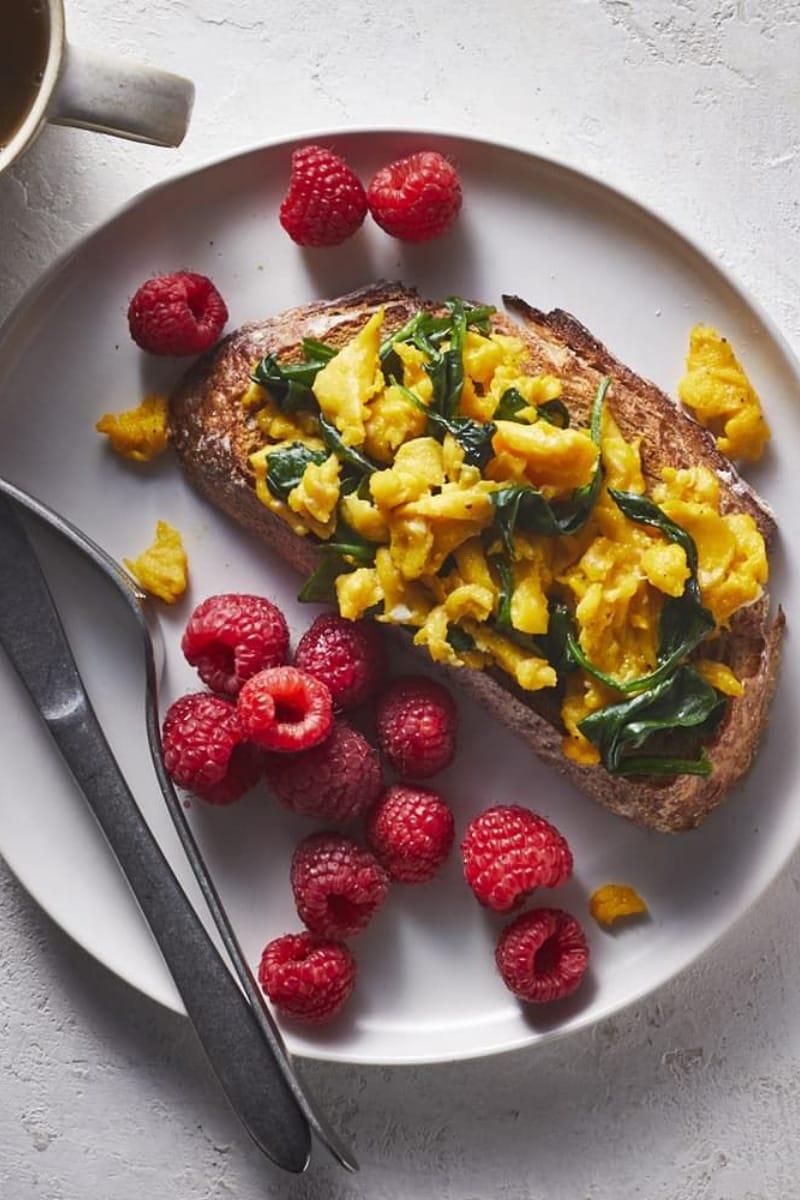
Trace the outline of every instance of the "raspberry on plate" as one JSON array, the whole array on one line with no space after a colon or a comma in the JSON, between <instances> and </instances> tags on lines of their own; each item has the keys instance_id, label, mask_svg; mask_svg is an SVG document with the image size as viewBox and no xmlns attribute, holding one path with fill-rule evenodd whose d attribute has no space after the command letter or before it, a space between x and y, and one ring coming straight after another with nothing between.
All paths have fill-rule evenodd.
<instances>
[{"instance_id":1,"label":"raspberry on plate","mask_svg":"<svg viewBox=\"0 0 800 1200\"><path fill-rule=\"evenodd\" d=\"M326 683L332 694L334 706L343 711L352 709L363 703L373 695L386 671L386 653L380 630L372 622L346 620L337 614L331 613L319 616L301 638L294 656L296 666Z\"/></svg>"},{"instance_id":2,"label":"raspberry on plate","mask_svg":"<svg viewBox=\"0 0 800 1200\"><path fill-rule=\"evenodd\" d=\"M237 800L260 780L263 770L264 756L256 747L246 742L239 717L234 704L222 698L204 693L193 693L182 697L171 705L164 718L162 734L162 749L165 768L173 782L211 804L226 805Z\"/></svg>"},{"instance_id":3,"label":"raspberry on plate","mask_svg":"<svg viewBox=\"0 0 800 1200\"><path fill-rule=\"evenodd\" d=\"M265 749L281 752L296 752L309 749L323 741L330 733L334 721L330 691L325 684L292 666L280 666L258 672L244 683L238 696L237 707L245 735Z\"/></svg>"},{"instance_id":4,"label":"raspberry on plate","mask_svg":"<svg viewBox=\"0 0 800 1200\"><path fill-rule=\"evenodd\" d=\"M366 829L367 843L392 880L409 883L428 881L448 858L454 839L454 817L448 805L434 792L405 784L391 786L377 801L368 814Z\"/></svg>"},{"instance_id":5,"label":"raspberry on plate","mask_svg":"<svg viewBox=\"0 0 800 1200\"><path fill-rule=\"evenodd\" d=\"M210 279L197 273L179 272L149 279L135 293L128 307L128 323L132 338L140 348L157 355L185 356L198 354L215 343L228 319L228 310L222 297Z\"/></svg>"},{"instance_id":6,"label":"raspberry on plate","mask_svg":"<svg viewBox=\"0 0 800 1200\"><path fill-rule=\"evenodd\" d=\"M347 938L362 931L385 901L389 884L385 871L372 854L358 845L353 839L333 833L322 832L309 835L296 848L291 863L290 878L298 915L311 932L319 936L331 938Z\"/></svg>"},{"instance_id":7,"label":"raspberry on plate","mask_svg":"<svg viewBox=\"0 0 800 1200\"><path fill-rule=\"evenodd\" d=\"M181 641L181 648L188 662L196 668L201 679L213 691L232 696L237 695L245 681L261 670L282 665L286 660L289 644L289 631L283 613L266 598L248 594L224 593L208 597L195 608L189 619Z\"/></svg>"},{"instance_id":8,"label":"raspberry on plate","mask_svg":"<svg viewBox=\"0 0 800 1200\"><path fill-rule=\"evenodd\" d=\"M280 223L294 242L307 247L321 247L338 245L354 234L362 224L367 212L367 198L362 184L345 160L326 147L308 145L293 152L290 178L287 193L281 204L279 215Z\"/></svg>"},{"instance_id":9,"label":"raspberry on plate","mask_svg":"<svg viewBox=\"0 0 800 1200\"><path fill-rule=\"evenodd\" d=\"M391 682L379 699L377 714L377 735L380 748L394 769L401 775L413 778L426 778L447 767L454 757L457 726L457 711L454 701L444 686L426 676L405 676Z\"/></svg>"},{"instance_id":10,"label":"raspberry on plate","mask_svg":"<svg viewBox=\"0 0 800 1200\"><path fill-rule=\"evenodd\" d=\"M384 166L375 174L367 190L367 199L370 211L377 224L389 234L407 242L423 242L442 235L454 223L462 204L462 191L459 176L454 166L440 153L433 151L422 151Z\"/></svg>"},{"instance_id":11,"label":"raspberry on plate","mask_svg":"<svg viewBox=\"0 0 800 1200\"><path fill-rule=\"evenodd\" d=\"M267 782L272 793L285 806L298 813L344 823L364 813L380 791L382 781L379 754L360 733L341 720L336 720L330 734L323 742L309 750L296 754L279 754L268 756L266 771Z\"/></svg>"},{"instance_id":12,"label":"raspberry on plate","mask_svg":"<svg viewBox=\"0 0 800 1200\"><path fill-rule=\"evenodd\" d=\"M541 816L520 805L497 805L489 808L470 822L461 844L465 878L480 903L499 912L508 912L520 906L529 892L539 887L555 887L567 881L572 874L573 860L569 846L557 829Z\"/></svg>"},{"instance_id":13,"label":"raspberry on plate","mask_svg":"<svg viewBox=\"0 0 800 1200\"><path fill-rule=\"evenodd\" d=\"M569 914L559 909L539 908L520 914L502 931L496 947L495 960L504 983L519 999L531 1003L544 1003L569 996L578 988L588 965L589 947L581 925Z\"/></svg>"},{"instance_id":14,"label":"raspberry on plate","mask_svg":"<svg viewBox=\"0 0 800 1200\"><path fill-rule=\"evenodd\" d=\"M262 952L258 974L260 985L276 1009L285 1015L308 1024L322 1024L334 1018L341 1010L353 990L356 976L356 964L347 946L340 942L320 940L307 932L286 934L269 942Z\"/></svg>"}]
</instances>

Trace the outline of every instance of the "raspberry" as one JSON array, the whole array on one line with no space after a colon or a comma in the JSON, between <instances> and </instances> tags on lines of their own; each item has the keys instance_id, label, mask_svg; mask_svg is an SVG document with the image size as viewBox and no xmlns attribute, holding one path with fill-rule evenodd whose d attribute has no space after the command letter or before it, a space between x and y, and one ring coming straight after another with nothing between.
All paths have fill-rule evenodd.
<instances>
[{"instance_id":1,"label":"raspberry","mask_svg":"<svg viewBox=\"0 0 800 1200\"><path fill-rule=\"evenodd\" d=\"M266 772L271 791L281 803L296 812L337 822L347 822L364 812L376 797L381 787L381 768L378 753L361 734L342 721L336 720L330 735L320 744L307 751L294 755L273 755L269 757Z\"/></svg>"},{"instance_id":2,"label":"raspberry","mask_svg":"<svg viewBox=\"0 0 800 1200\"><path fill-rule=\"evenodd\" d=\"M441 235L453 224L461 208L462 194L460 179L453 165L436 151L423 151L393 162L383 167L375 174L367 189L367 200L371 214L380 227L393 236L407 242L423 242Z\"/></svg>"},{"instance_id":3,"label":"raspberry","mask_svg":"<svg viewBox=\"0 0 800 1200\"><path fill-rule=\"evenodd\" d=\"M336 614L324 614L316 619L300 640L294 658L295 665L327 684L331 692L335 706L344 711L357 707L373 695L386 671L386 654L380 631L372 622L347 620Z\"/></svg>"},{"instance_id":4,"label":"raspberry","mask_svg":"<svg viewBox=\"0 0 800 1200\"><path fill-rule=\"evenodd\" d=\"M182 356L195 355L207 349L216 341L228 319L228 310L219 292L207 277L193 273L179 272L147 280L135 293L128 308L128 322L131 336L139 347L154 354Z\"/></svg>"},{"instance_id":5,"label":"raspberry","mask_svg":"<svg viewBox=\"0 0 800 1200\"><path fill-rule=\"evenodd\" d=\"M501 933L495 950L495 961L505 984L519 999L533 1003L542 1003L566 997L577 989L587 968L589 955L588 943L581 927L571 915L559 909L539 908L520 914Z\"/></svg>"},{"instance_id":6,"label":"raspberry","mask_svg":"<svg viewBox=\"0 0 800 1200\"><path fill-rule=\"evenodd\" d=\"M224 805L232 803L257 783L263 772L263 755L256 747L246 743L238 714L233 704L223 698L203 693L194 693L181 697L170 706L163 721L162 746L165 767L173 782L211 804Z\"/></svg>"},{"instance_id":7,"label":"raspberry","mask_svg":"<svg viewBox=\"0 0 800 1200\"><path fill-rule=\"evenodd\" d=\"M338 245L354 234L363 222L367 211L367 198L361 182L345 161L326 147L309 145L293 152L291 173L287 193L280 207L279 221L293 241L303 246L318 247Z\"/></svg>"},{"instance_id":8,"label":"raspberry","mask_svg":"<svg viewBox=\"0 0 800 1200\"><path fill-rule=\"evenodd\" d=\"M280 666L259 672L244 683L238 697L237 707L246 736L265 749L282 752L294 752L309 749L324 740L331 731L333 720L331 695L327 687L321 682L291 666Z\"/></svg>"},{"instance_id":9,"label":"raspberry","mask_svg":"<svg viewBox=\"0 0 800 1200\"><path fill-rule=\"evenodd\" d=\"M454 755L457 724L457 710L450 694L441 684L424 676L406 676L392 682L379 699L377 717L377 733L380 748L396 771L401 775L416 778L427 778L450 764Z\"/></svg>"},{"instance_id":10,"label":"raspberry","mask_svg":"<svg viewBox=\"0 0 800 1200\"><path fill-rule=\"evenodd\" d=\"M298 914L305 925L316 935L331 938L345 938L361 932L386 899L389 881L385 871L370 852L362 848L350 838L336 834L322 832L309 835L296 848L291 862L290 879Z\"/></svg>"},{"instance_id":11,"label":"raspberry","mask_svg":"<svg viewBox=\"0 0 800 1200\"><path fill-rule=\"evenodd\" d=\"M480 903L500 912L507 912L521 906L528 892L539 887L555 887L565 882L572 874L573 858L567 843L558 830L542 817L519 805L497 805L486 810L469 823L461 845L466 880Z\"/></svg>"},{"instance_id":12,"label":"raspberry","mask_svg":"<svg viewBox=\"0 0 800 1200\"><path fill-rule=\"evenodd\" d=\"M236 696L246 680L261 670L281 665L285 662L289 644L289 632L283 613L267 599L249 594L220 594L209 597L196 607L189 619L181 643L182 650L188 662L195 667L204 683L214 691Z\"/></svg>"},{"instance_id":13,"label":"raspberry","mask_svg":"<svg viewBox=\"0 0 800 1200\"><path fill-rule=\"evenodd\" d=\"M356 964L347 946L342 943L317 939L309 932L287 934L268 943L261 956L258 975L262 989L277 1009L286 1015L309 1024L321 1024L337 1016L353 990L356 974Z\"/></svg>"},{"instance_id":14,"label":"raspberry","mask_svg":"<svg viewBox=\"0 0 800 1200\"><path fill-rule=\"evenodd\" d=\"M448 857L454 838L454 819L451 810L436 793L406 785L396 785L389 788L374 805L367 818L366 835L370 848L393 880L409 883L423 882L431 878Z\"/></svg>"}]
</instances>

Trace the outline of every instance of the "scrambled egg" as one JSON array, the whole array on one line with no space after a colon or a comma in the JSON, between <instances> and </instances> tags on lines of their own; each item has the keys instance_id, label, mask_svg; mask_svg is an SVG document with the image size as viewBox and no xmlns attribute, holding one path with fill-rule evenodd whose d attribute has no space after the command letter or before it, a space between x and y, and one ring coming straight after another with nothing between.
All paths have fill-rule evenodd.
<instances>
[{"instance_id":1,"label":"scrambled egg","mask_svg":"<svg viewBox=\"0 0 800 1200\"><path fill-rule=\"evenodd\" d=\"M590 898L589 906L592 917L600 924L611 925L623 917L647 913L647 905L632 886L620 884L607 884L597 889Z\"/></svg>"},{"instance_id":2,"label":"scrambled egg","mask_svg":"<svg viewBox=\"0 0 800 1200\"><path fill-rule=\"evenodd\" d=\"M362 446L366 436L366 423L370 415L368 402L384 389L384 381L379 359L380 332L384 317L384 309L379 309L366 324L317 374L313 387L313 391L322 412L338 429L346 446Z\"/></svg>"},{"instance_id":3,"label":"scrambled egg","mask_svg":"<svg viewBox=\"0 0 800 1200\"><path fill-rule=\"evenodd\" d=\"M164 521L157 521L155 541L133 561L124 558L124 564L145 591L169 604L175 603L185 592L188 584L188 562L180 532Z\"/></svg>"},{"instance_id":4,"label":"scrambled egg","mask_svg":"<svg viewBox=\"0 0 800 1200\"><path fill-rule=\"evenodd\" d=\"M680 398L701 424L715 433L718 449L729 458L753 462L760 460L770 431L762 413L759 398L738 361L729 342L709 326L697 325L691 330L689 351L686 362L686 374L677 387Z\"/></svg>"},{"instance_id":5,"label":"scrambled egg","mask_svg":"<svg viewBox=\"0 0 800 1200\"><path fill-rule=\"evenodd\" d=\"M738 609L758 599L768 578L768 567L765 544L752 517L744 513L719 514L720 485L718 478L707 468L699 466L681 470L666 467L662 472L662 483L653 488L653 498L670 518L685 529L695 541L698 557L698 576L703 603L711 610L718 625L724 628Z\"/></svg>"},{"instance_id":6,"label":"scrambled egg","mask_svg":"<svg viewBox=\"0 0 800 1200\"><path fill-rule=\"evenodd\" d=\"M435 398L427 356L413 343L393 346L403 379L384 379L380 358L382 309L316 373L312 398L339 435L344 451L332 453L311 410L282 411L268 394L252 385L243 396L267 442L250 457L259 498L298 532L345 543L360 538L368 553L345 560L334 584L339 611L350 620L365 616L407 627L435 662L505 672L525 691L559 687L565 755L586 766L600 761L600 753L577 728L587 715L619 700L619 692L580 669L560 680L544 649L554 600L567 605L579 647L598 671L623 684L648 675L658 666L661 611L666 600L682 596L691 573L685 549L658 529L626 517L609 490L645 495L639 438L626 439L605 405L597 444L587 427L548 421L538 407L561 399L565 385L552 374L532 374L520 339L467 330L462 353L464 376L457 419L478 429L490 421L482 467L475 466L452 418L445 429L427 414ZM751 517L743 513L720 513L720 483L708 469L699 466L685 469L664 468L649 497L695 540L700 597L722 630L739 608L759 598L768 575L764 541ZM588 519L576 534L553 536L515 527L501 535L494 493L518 487L556 505L591 484L599 470L602 481ZM316 453L291 491L280 499L267 483L270 456L297 445ZM692 664L719 692L731 696L741 695L742 682L711 653ZM724 436L742 454L743 411L753 414L749 399L733 411L717 405L713 417L725 417ZM360 454L362 475L347 478L349 453Z\"/></svg>"},{"instance_id":7,"label":"scrambled egg","mask_svg":"<svg viewBox=\"0 0 800 1200\"><path fill-rule=\"evenodd\" d=\"M287 502L290 510L304 519L319 536L326 539L330 537L335 526L336 509L339 499L339 461L335 454L330 454L323 464L318 464L311 462L306 467L300 482L289 493Z\"/></svg>"},{"instance_id":8,"label":"scrambled egg","mask_svg":"<svg viewBox=\"0 0 800 1200\"><path fill-rule=\"evenodd\" d=\"M137 461L149 461L165 452L168 445L167 401L165 397L153 394L146 397L138 407L118 413L105 413L94 426L97 432L107 435L113 450L122 456Z\"/></svg>"}]
</instances>

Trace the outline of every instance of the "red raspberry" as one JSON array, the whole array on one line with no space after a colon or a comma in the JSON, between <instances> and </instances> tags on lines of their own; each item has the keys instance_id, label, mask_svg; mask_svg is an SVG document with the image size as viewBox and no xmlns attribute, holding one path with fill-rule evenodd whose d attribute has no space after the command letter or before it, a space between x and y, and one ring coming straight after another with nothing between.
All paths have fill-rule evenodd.
<instances>
[{"instance_id":1,"label":"red raspberry","mask_svg":"<svg viewBox=\"0 0 800 1200\"><path fill-rule=\"evenodd\" d=\"M305 925L316 935L331 938L345 938L361 932L384 902L388 892L388 876L373 855L350 838L337 834L322 832L307 836L297 847L292 858L290 878L298 914Z\"/></svg>"},{"instance_id":2,"label":"red raspberry","mask_svg":"<svg viewBox=\"0 0 800 1200\"><path fill-rule=\"evenodd\" d=\"M342 721L337 719L330 734L319 746L295 755L269 755L266 771L269 787L279 801L295 812L343 823L351 820L365 811L376 797L381 787L381 768L378 753L361 734Z\"/></svg>"},{"instance_id":3,"label":"red raspberry","mask_svg":"<svg viewBox=\"0 0 800 1200\"><path fill-rule=\"evenodd\" d=\"M228 318L228 310L219 292L207 277L195 273L180 272L147 280L136 292L129 304L128 320L131 336L139 347L156 355L188 356L197 354L209 348L218 338Z\"/></svg>"},{"instance_id":4,"label":"red raspberry","mask_svg":"<svg viewBox=\"0 0 800 1200\"><path fill-rule=\"evenodd\" d=\"M299 1021L311 1024L321 1024L330 1020L339 1013L352 991L355 983L356 965L351 953L344 943L319 940L307 932L296 934L287 934L268 943L261 956L258 975L261 986L270 1000L279 1011Z\"/></svg>"},{"instance_id":5,"label":"red raspberry","mask_svg":"<svg viewBox=\"0 0 800 1200\"><path fill-rule=\"evenodd\" d=\"M255 747L245 742L240 720L234 705L225 699L205 693L193 693L178 699L168 709L163 724L162 745L165 768L174 782L210 804L224 805L232 803L257 783L263 772L263 754Z\"/></svg>"},{"instance_id":6,"label":"red raspberry","mask_svg":"<svg viewBox=\"0 0 800 1200\"><path fill-rule=\"evenodd\" d=\"M259 672L246 681L238 696L237 707L246 736L265 749L282 752L295 752L309 749L324 740L330 733L333 721L331 693L324 684L292 666L280 666Z\"/></svg>"},{"instance_id":7,"label":"red raspberry","mask_svg":"<svg viewBox=\"0 0 800 1200\"><path fill-rule=\"evenodd\" d=\"M285 662L289 644L289 632L283 613L267 599L249 594L220 594L209 597L197 606L190 617L180 645L188 662L195 667L204 683L214 691L236 696L246 680L261 670L281 665Z\"/></svg>"},{"instance_id":8,"label":"red raspberry","mask_svg":"<svg viewBox=\"0 0 800 1200\"><path fill-rule=\"evenodd\" d=\"M366 193L359 179L344 160L327 148L315 145L309 145L293 152L291 174L287 193L280 207L279 221L293 241L303 246L318 247L338 245L354 234L363 222L367 211Z\"/></svg>"},{"instance_id":9,"label":"red raspberry","mask_svg":"<svg viewBox=\"0 0 800 1200\"><path fill-rule=\"evenodd\" d=\"M423 242L442 235L453 224L462 206L462 192L459 176L452 164L437 151L423 151L393 162L381 168L370 182L367 192L368 207L376 222L389 234L407 242Z\"/></svg>"},{"instance_id":10,"label":"red raspberry","mask_svg":"<svg viewBox=\"0 0 800 1200\"><path fill-rule=\"evenodd\" d=\"M438 682L423 676L406 676L391 682L379 700L377 715L377 733L380 748L396 771L401 775L416 778L427 778L450 764L454 755L457 724L457 709L448 691Z\"/></svg>"},{"instance_id":11,"label":"red raspberry","mask_svg":"<svg viewBox=\"0 0 800 1200\"><path fill-rule=\"evenodd\" d=\"M577 989L588 966L589 948L583 929L570 914L558 909L540 908L521 913L502 931L496 947L495 962L506 986L521 1000L534 1003L542 1003L566 997Z\"/></svg>"},{"instance_id":12,"label":"red raspberry","mask_svg":"<svg viewBox=\"0 0 800 1200\"><path fill-rule=\"evenodd\" d=\"M434 792L405 785L396 785L391 787L380 797L368 815L366 833L368 844L391 878L396 881L415 883L426 881L433 876L449 855L454 837L454 817L448 805Z\"/></svg>"},{"instance_id":13,"label":"red raspberry","mask_svg":"<svg viewBox=\"0 0 800 1200\"><path fill-rule=\"evenodd\" d=\"M294 658L296 666L326 683L331 692L335 706L344 711L357 707L373 695L386 671L386 654L380 631L372 622L347 620L336 614L324 614L316 619L300 640Z\"/></svg>"},{"instance_id":14,"label":"red raspberry","mask_svg":"<svg viewBox=\"0 0 800 1200\"><path fill-rule=\"evenodd\" d=\"M486 810L469 823L461 845L466 880L480 903L500 912L507 912L521 906L528 892L539 887L555 887L565 882L572 874L573 858L567 843L558 830L542 817L519 805L497 805Z\"/></svg>"}]
</instances>

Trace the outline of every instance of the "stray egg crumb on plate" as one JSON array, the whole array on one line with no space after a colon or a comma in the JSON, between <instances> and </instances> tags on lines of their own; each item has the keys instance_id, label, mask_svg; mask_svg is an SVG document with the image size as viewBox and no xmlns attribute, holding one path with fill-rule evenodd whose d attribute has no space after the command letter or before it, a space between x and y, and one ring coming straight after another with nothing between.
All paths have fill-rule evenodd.
<instances>
[{"instance_id":1,"label":"stray egg crumb on plate","mask_svg":"<svg viewBox=\"0 0 800 1200\"><path fill-rule=\"evenodd\" d=\"M158 520L155 539L135 560L123 559L124 564L145 591L168 604L174 604L185 592L188 585L188 560L180 532L166 522Z\"/></svg>"},{"instance_id":2,"label":"stray egg crumb on plate","mask_svg":"<svg viewBox=\"0 0 800 1200\"><path fill-rule=\"evenodd\" d=\"M714 433L718 449L729 458L749 462L760 461L766 443L770 437L770 431L762 412L759 398L727 339L709 326L697 324L691 329L689 350L686 361L686 373L678 386L678 394L684 405L690 409L699 423Z\"/></svg>"},{"instance_id":3,"label":"stray egg crumb on plate","mask_svg":"<svg viewBox=\"0 0 800 1200\"><path fill-rule=\"evenodd\" d=\"M648 912L647 906L642 898L633 887L623 884L606 884L595 891L590 898L589 907L591 915L599 924L609 926L615 923L618 919L635 915L642 915Z\"/></svg>"},{"instance_id":4,"label":"stray egg crumb on plate","mask_svg":"<svg viewBox=\"0 0 800 1200\"><path fill-rule=\"evenodd\" d=\"M138 407L116 413L106 413L96 422L95 429L108 437L113 450L121 456L135 461L148 462L164 453L168 446L168 405L165 396L153 394L145 397Z\"/></svg>"}]
</instances>

